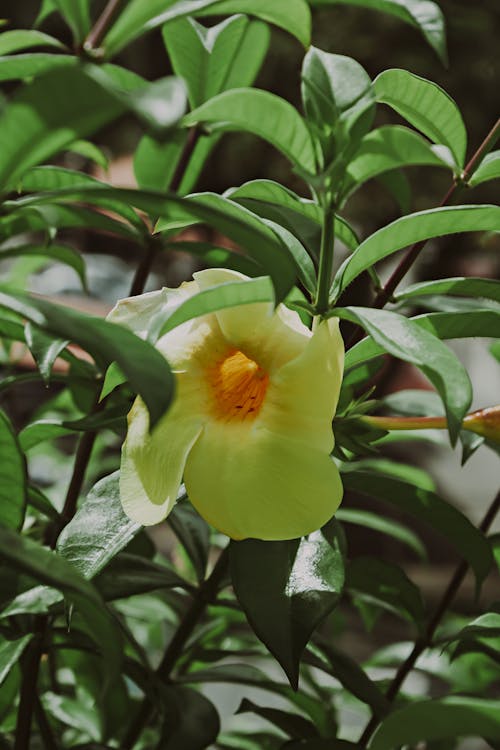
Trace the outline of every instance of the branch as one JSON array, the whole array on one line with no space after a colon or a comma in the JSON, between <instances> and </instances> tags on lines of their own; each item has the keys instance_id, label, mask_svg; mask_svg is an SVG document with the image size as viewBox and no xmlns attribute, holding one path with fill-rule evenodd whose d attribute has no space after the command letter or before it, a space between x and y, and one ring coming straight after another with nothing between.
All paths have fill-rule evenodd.
<instances>
[{"instance_id":1,"label":"branch","mask_svg":"<svg viewBox=\"0 0 500 750\"><path fill-rule=\"evenodd\" d=\"M87 52L92 52L99 49L100 45L121 7L123 0L109 0L106 6L87 36L83 44L83 49Z\"/></svg>"},{"instance_id":2,"label":"branch","mask_svg":"<svg viewBox=\"0 0 500 750\"><path fill-rule=\"evenodd\" d=\"M165 682L169 680L171 672L182 653L185 645L208 605L215 601L220 586L227 572L229 556L229 545L221 553L210 575L201 585L178 627L164 654L162 661L157 670L158 677ZM121 744L121 750L132 750L151 717L152 711L151 702L147 696L143 701Z\"/></svg>"},{"instance_id":3,"label":"branch","mask_svg":"<svg viewBox=\"0 0 500 750\"><path fill-rule=\"evenodd\" d=\"M420 655L431 646L437 628L455 597L468 571L468 563L462 561L457 567L433 615L429 621L423 636L415 642L413 649L407 658L399 667L386 693L387 700L392 703L399 692L406 678L413 669ZM500 510L500 493L499 491L486 513L479 527L484 534L488 532L496 516ZM365 748L380 723L380 718L372 716L359 740L360 747Z\"/></svg>"}]
</instances>

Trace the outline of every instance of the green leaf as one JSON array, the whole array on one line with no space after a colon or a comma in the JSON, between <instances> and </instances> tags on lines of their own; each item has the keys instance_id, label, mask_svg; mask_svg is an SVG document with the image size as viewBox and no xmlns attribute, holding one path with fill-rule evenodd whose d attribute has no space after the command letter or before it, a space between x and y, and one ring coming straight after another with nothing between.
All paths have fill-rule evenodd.
<instances>
[{"instance_id":1,"label":"green leaf","mask_svg":"<svg viewBox=\"0 0 500 750\"><path fill-rule=\"evenodd\" d=\"M449 541L457 553L469 563L475 574L479 586L491 569L493 562L491 547L486 539L462 513L432 492L384 474L379 474L373 471L352 471L342 473L344 487L392 504L398 509L410 514L423 521Z\"/></svg>"},{"instance_id":2,"label":"green leaf","mask_svg":"<svg viewBox=\"0 0 500 750\"><path fill-rule=\"evenodd\" d=\"M467 372L452 351L437 338L417 325L411 320L392 312L367 308L350 308L337 308L335 315L359 324L373 337L374 341L394 356L419 367L437 389L443 401L448 421L448 427L452 444L456 442L464 418L472 401L472 388Z\"/></svg>"},{"instance_id":3,"label":"green leaf","mask_svg":"<svg viewBox=\"0 0 500 750\"><path fill-rule=\"evenodd\" d=\"M65 49L65 45L57 39L45 33L36 30L16 29L0 33L0 56L5 55L34 47L53 47L61 49Z\"/></svg>"},{"instance_id":4,"label":"green leaf","mask_svg":"<svg viewBox=\"0 0 500 750\"><path fill-rule=\"evenodd\" d=\"M58 555L27 538L22 537L7 529L0 527L0 559L9 565L16 571L27 574L39 582L60 590L75 604L82 616L88 623L108 669L109 681L118 670L122 655L122 650L113 621L94 587L81 576L72 565Z\"/></svg>"},{"instance_id":5,"label":"green leaf","mask_svg":"<svg viewBox=\"0 0 500 750\"><path fill-rule=\"evenodd\" d=\"M72 268L77 274L82 284L83 290L87 289L86 270L85 263L82 256L78 252L72 248L61 245L54 245L50 244L46 246L28 244L30 245L9 245L6 247L0 247L0 261L9 258L14 258L26 256L40 256L60 262Z\"/></svg>"},{"instance_id":6,"label":"green leaf","mask_svg":"<svg viewBox=\"0 0 500 750\"><path fill-rule=\"evenodd\" d=\"M310 10L305 0L273 0L272 5L266 0L179 0L148 0L147 5L141 0L131 0L104 39L103 45L108 55L114 55L132 40L150 30L182 16L199 16L221 15L237 13L247 13L280 27L296 37L306 47L310 41L311 23Z\"/></svg>"},{"instance_id":7,"label":"green leaf","mask_svg":"<svg viewBox=\"0 0 500 750\"><path fill-rule=\"evenodd\" d=\"M411 318L412 322L440 339L446 339L476 337L493 337L500 338L500 314L493 310L475 310L464 313L457 312L449 313L435 313L425 314ZM384 347L379 345L371 338L365 338L346 353L345 364L346 371L355 367L361 363L374 358L384 352Z\"/></svg>"},{"instance_id":8,"label":"green leaf","mask_svg":"<svg viewBox=\"0 0 500 750\"><path fill-rule=\"evenodd\" d=\"M0 287L0 306L14 311L48 332L77 343L94 356L104 370L115 360L127 378L133 390L142 396L149 410L151 429L166 411L171 401L174 384L173 376L165 358L149 344L122 327L102 320L96 317L84 315L71 309L20 293L15 295L9 290L3 291Z\"/></svg>"},{"instance_id":9,"label":"green leaf","mask_svg":"<svg viewBox=\"0 0 500 750\"><path fill-rule=\"evenodd\" d=\"M400 567L373 557L359 557L351 561L347 569L347 576L346 587L351 592L369 603L374 603L396 614L405 616L421 628L424 618L424 608L422 599L419 589L408 577Z\"/></svg>"},{"instance_id":10,"label":"green leaf","mask_svg":"<svg viewBox=\"0 0 500 750\"><path fill-rule=\"evenodd\" d=\"M398 301L425 297L429 295L449 295L482 298L493 300L500 302L500 281L478 277L455 277L427 282L422 282L409 286L397 295Z\"/></svg>"},{"instance_id":11,"label":"green leaf","mask_svg":"<svg viewBox=\"0 0 500 750\"><path fill-rule=\"evenodd\" d=\"M272 285L267 277L259 277L246 281L227 282L211 288L205 289L188 298L173 311L162 312L153 317L149 326L148 337L149 341L155 341L170 330L193 318L208 314L214 311L246 304L252 304L262 302L271 302L273 298Z\"/></svg>"},{"instance_id":12,"label":"green leaf","mask_svg":"<svg viewBox=\"0 0 500 750\"><path fill-rule=\"evenodd\" d=\"M55 54L49 53L28 53L4 57L0 57L0 81L11 81L37 78L52 71L69 68L76 68L77 64L76 58L70 55Z\"/></svg>"},{"instance_id":13,"label":"green leaf","mask_svg":"<svg viewBox=\"0 0 500 750\"><path fill-rule=\"evenodd\" d=\"M327 662L315 657L313 653L306 652L304 660L312 665L321 669L332 676L342 684L344 688L357 698L368 705L377 717L385 716L391 706L378 686L370 679L362 668L348 655L320 638L320 643L315 646Z\"/></svg>"},{"instance_id":14,"label":"green leaf","mask_svg":"<svg viewBox=\"0 0 500 750\"><path fill-rule=\"evenodd\" d=\"M436 740L468 736L500 739L500 717L497 701L477 698L453 696L435 700L412 703L390 714L377 729L369 746L371 750L390 750L403 744L413 745L422 740Z\"/></svg>"},{"instance_id":15,"label":"green leaf","mask_svg":"<svg viewBox=\"0 0 500 750\"><path fill-rule=\"evenodd\" d=\"M361 273L398 250L417 242L449 234L473 231L496 231L500 229L500 207L492 205L481 205L469 206L465 205L426 210L402 217L382 228L363 241L356 250L342 265L336 274L332 288L332 296L336 297Z\"/></svg>"},{"instance_id":16,"label":"green leaf","mask_svg":"<svg viewBox=\"0 0 500 750\"><path fill-rule=\"evenodd\" d=\"M74 431L69 428L64 426L61 422L52 420L41 420L30 423L20 431L18 438L22 450L26 452L40 443L46 440L50 440L70 434Z\"/></svg>"},{"instance_id":17,"label":"green leaf","mask_svg":"<svg viewBox=\"0 0 500 750\"><path fill-rule=\"evenodd\" d=\"M460 111L451 97L436 84L404 70L398 69L391 69L382 72L374 81L373 85L376 95L377 101L387 104L430 139L433 143L447 146L453 155L456 167L460 170L464 165L467 143L467 134Z\"/></svg>"},{"instance_id":18,"label":"green leaf","mask_svg":"<svg viewBox=\"0 0 500 750\"><path fill-rule=\"evenodd\" d=\"M347 168L346 179L343 190L344 195L347 195L371 178L399 167L418 165L427 165L443 167L447 166L434 152L429 143L412 130L402 126L389 126L377 128L364 136L354 157Z\"/></svg>"},{"instance_id":19,"label":"green leaf","mask_svg":"<svg viewBox=\"0 0 500 750\"><path fill-rule=\"evenodd\" d=\"M261 274L263 269L255 262L239 253L220 246L205 242L175 241L171 243L166 242L166 249L188 253L199 259L203 264L203 266L215 268L230 268L253 278Z\"/></svg>"},{"instance_id":20,"label":"green leaf","mask_svg":"<svg viewBox=\"0 0 500 750\"><path fill-rule=\"evenodd\" d=\"M102 730L100 717L96 710L95 705L89 705L86 701L82 700L81 694L76 698L55 693L49 690L41 696L41 700L44 710L55 718L65 726L84 733L84 736L89 736L92 740L99 741L102 737Z\"/></svg>"},{"instance_id":21,"label":"green leaf","mask_svg":"<svg viewBox=\"0 0 500 750\"><path fill-rule=\"evenodd\" d=\"M90 29L91 22L90 19L90 0L54 0L55 5L64 19L65 19L72 31L75 42L83 42Z\"/></svg>"},{"instance_id":22,"label":"green leaf","mask_svg":"<svg viewBox=\"0 0 500 750\"><path fill-rule=\"evenodd\" d=\"M350 741L338 739L316 739L303 742L291 742L286 745L286 750L363 750L361 746Z\"/></svg>"},{"instance_id":23,"label":"green leaf","mask_svg":"<svg viewBox=\"0 0 500 750\"><path fill-rule=\"evenodd\" d=\"M94 583L101 595L106 601L133 596L157 590L176 588L191 589L190 585L170 567L157 564L140 556L124 553L120 553L109 562L104 569L95 578Z\"/></svg>"},{"instance_id":24,"label":"green leaf","mask_svg":"<svg viewBox=\"0 0 500 750\"><path fill-rule=\"evenodd\" d=\"M77 140L67 146L66 150L72 153L78 154L84 158L93 162L99 166L105 171L107 171L109 167L109 161L103 150L90 141L84 140Z\"/></svg>"},{"instance_id":25,"label":"green leaf","mask_svg":"<svg viewBox=\"0 0 500 750\"><path fill-rule=\"evenodd\" d=\"M344 583L343 543L334 520L321 529L300 540L280 542L263 542L256 540L248 540L230 543L230 563L232 580L236 595L253 629L284 669L292 687L297 688L299 665L301 655L314 629L332 610L338 602Z\"/></svg>"},{"instance_id":26,"label":"green leaf","mask_svg":"<svg viewBox=\"0 0 500 750\"><path fill-rule=\"evenodd\" d=\"M468 625L463 628L455 635L449 638L449 642L473 638L484 638L482 639L497 638L500 636L500 614L493 612L487 612L471 621Z\"/></svg>"},{"instance_id":27,"label":"green leaf","mask_svg":"<svg viewBox=\"0 0 500 750\"><path fill-rule=\"evenodd\" d=\"M78 138L88 136L112 120L124 111L124 106L112 98L82 70L76 67L68 67L48 73L36 81L36 85L24 86L6 108L0 117L0 186L12 186L29 168L46 160ZM78 96L68 96L68 91L78 91Z\"/></svg>"},{"instance_id":28,"label":"green leaf","mask_svg":"<svg viewBox=\"0 0 500 750\"><path fill-rule=\"evenodd\" d=\"M210 543L210 530L207 524L188 502L177 502L168 517L168 522L177 537L184 548L193 566L197 578L200 583L205 579ZM180 493L184 490L181 486Z\"/></svg>"},{"instance_id":29,"label":"green leaf","mask_svg":"<svg viewBox=\"0 0 500 750\"><path fill-rule=\"evenodd\" d=\"M269 708L264 706L260 706L245 698L243 698L235 714L249 713L253 713L268 721L285 733L290 737L295 738L299 737L305 739L318 736L317 730L312 722L300 715L275 708Z\"/></svg>"},{"instance_id":30,"label":"green leaf","mask_svg":"<svg viewBox=\"0 0 500 750\"><path fill-rule=\"evenodd\" d=\"M191 107L195 107L223 91L252 84L261 66L269 45L270 35L267 25L257 21L250 21L245 16L239 15L229 18L217 25L206 28L191 18L180 18L164 26L162 30L165 44L174 72L186 81Z\"/></svg>"},{"instance_id":31,"label":"green leaf","mask_svg":"<svg viewBox=\"0 0 500 750\"><path fill-rule=\"evenodd\" d=\"M316 172L316 162L315 149L305 121L290 103L274 94L260 89L238 88L219 94L186 115L183 121L186 126L192 126L198 124L210 124L213 129L244 131L249 132L262 138L276 147L295 165L310 173Z\"/></svg>"},{"instance_id":32,"label":"green leaf","mask_svg":"<svg viewBox=\"0 0 500 750\"><path fill-rule=\"evenodd\" d=\"M486 155L472 175L468 180L468 184L472 187L487 181L500 178L500 150L496 150Z\"/></svg>"},{"instance_id":33,"label":"green leaf","mask_svg":"<svg viewBox=\"0 0 500 750\"><path fill-rule=\"evenodd\" d=\"M220 728L220 722L218 714L212 703L205 696L189 687L179 685L163 686L161 693L165 714L164 725L161 734L160 745L163 750L201 750L212 745L218 736Z\"/></svg>"},{"instance_id":34,"label":"green leaf","mask_svg":"<svg viewBox=\"0 0 500 750\"><path fill-rule=\"evenodd\" d=\"M127 545L142 528L139 524L132 522L123 512L120 500L119 487L119 472L115 472L97 483L90 492L71 521L60 534L57 545L57 553L73 565L83 577L90 579L103 569L111 559Z\"/></svg>"},{"instance_id":35,"label":"green leaf","mask_svg":"<svg viewBox=\"0 0 500 750\"><path fill-rule=\"evenodd\" d=\"M422 561L428 557L425 548L418 536L412 531L402 524L392 519L388 519L369 511L361 510L354 508L340 508L336 513L336 519L342 523L359 525L389 536L395 539L413 550Z\"/></svg>"},{"instance_id":36,"label":"green leaf","mask_svg":"<svg viewBox=\"0 0 500 750\"><path fill-rule=\"evenodd\" d=\"M9 674L13 666L17 664L23 652L33 636L30 633L16 640L5 640L0 637L0 687Z\"/></svg>"},{"instance_id":37,"label":"green leaf","mask_svg":"<svg viewBox=\"0 0 500 750\"><path fill-rule=\"evenodd\" d=\"M139 187L146 190L166 191L170 184L187 139L187 133L181 129L173 132L167 140L158 140L147 134L141 139L134 155L134 173Z\"/></svg>"},{"instance_id":38,"label":"green leaf","mask_svg":"<svg viewBox=\"0 0 500 750\"><path fill-rule=\"evenodd\" d=\"M60 354L66 347L68 342L60 339L49 336L35 326L28 322L25 327L25 334L26 342L37 364L40 373L45 383L49 384L53 365L55 361Z\"/></svg>"},{"instance_id":39,"label":"green leaf","mask_svg":"<svg viewBox=\"0 0 500 750\"><path fill-rule=\"evenodd\" d=\"M0 526L5 526L14 529L19 529L23 526L26 504L26 473L25 460L12 425L4 412L0 410Z\"/></svg>"},{"instance_id":40,"label":"green leaf","mask_svg":"<svg viewBox=\"0 0 500 750\"><path fill-rule=\"evenodd\" d=\"M419 29L431 47L435 50L443 64L447 64L445 19L441 10L437 3L427 0L311 0L311 4L319 6L342 4L361 7L381 11L394 16L407 23Z\"/></svg>"}]
</instances>

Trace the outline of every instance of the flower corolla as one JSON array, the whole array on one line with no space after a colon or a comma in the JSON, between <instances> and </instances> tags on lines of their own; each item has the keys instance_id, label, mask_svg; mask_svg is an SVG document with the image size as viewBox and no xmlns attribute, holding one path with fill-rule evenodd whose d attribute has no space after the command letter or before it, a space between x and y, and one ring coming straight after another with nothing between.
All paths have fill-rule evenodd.
<instances>
[{"instance_id":1,"label":"flower corolla","mask_svg":"<svg viewBox=\"0 0 500 750\"><path fill-rule=\"evenodd\" d=\"M183 478L190 501L205 520L235 540L250 537L266 540L283 540L299 537L318 529L332 517L342 499L342 485L336 465L330 455L333 448L332 422L336 409L343 370L344 350L337 319L323 320L310 332L296 313L280 304L275 311L271 303L255 303L221 310L189 320L163 335L155 346L166 357L175 375L176 390L172 406L150 434L148 410L138 396L128 416L128 432L122 451L120 486L122 506L129 517L145 526L161 522L173 508ZM194 281L184 283L177 289L165 289L120 301L108 317L112 322L121 323L144 337L151 317L175 309L187 298L207 288L248 278L227 269L213 269L194 273Z\"/></svg>"}]
</instances>

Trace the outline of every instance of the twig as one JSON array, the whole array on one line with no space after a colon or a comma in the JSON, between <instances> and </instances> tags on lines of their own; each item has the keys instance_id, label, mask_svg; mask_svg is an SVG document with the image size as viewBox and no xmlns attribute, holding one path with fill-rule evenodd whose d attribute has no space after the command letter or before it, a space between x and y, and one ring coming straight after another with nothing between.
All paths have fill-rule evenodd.
<instances>
[{"instance_id":1,"label":"twig","mask_svg":"<svg viewBox=\"0 0 500 750\"><path fill-rule=\"evenodd\" d=\"M393 702L408 675L413 669L419 657L432 643L435 632L442 619L456 595L466 575L469 565L463 560L457 567L433 615L429 621L422 637L417 639L411 652L407 658L399 667L386 693L386 697L389 702ZM500 493L499 491L486 513L479 527L481 532L487 533L500 509ZM359 740L360 747L366 747L380 722L380 718L372 716Z\"/></svg>"},{"instance_id":2,"label":"twig","mask_svg":"<svg viewBox=\"0 0 500 750\"><path fill-rule=\"evenodd\" d=\"M157 670L158 677L164 681L168 681L170 674L181 654L185 645L208 605L215 601L220 586L227 572L229 555L229 547L226 547L220 555L210 575L201 585L178 627L171 641ZM152 706L149 698L145 697L121 744L121 750L132 750L149 720L152 712Z\"/></svg>"},{"instance_id":3,"label":"twig","mask_svg":"<svg viewBox=\"0 0 500 750\"><path fill-rule=\"evenodd\" d=\"M34 710L35 718L39 728L41 737L46 750L58 750L59 746L46 715L45 711L37 694L35 697L35 703Z\"/></svg>"},{"instance_id":4,"label":"twig","mask_svg":"<svg viewBox=\"0 0 500 750\"><path fill-rule=\"evenodd\" d=\"M106 6L87 36L83 44L83 49L88 52L94 51L100 47L101 43L115 18L123 3L123 0L109 0Z\"/></svg>"},{"instance_id":5,"label":"twig","mask_svg":"<svg viewBox=\"0 0 500 750\"><path fill-rule=\"evenodd\" d=\"M377 294L371 306L378 309L383 308L391 298L396 288L417 259L420 253L426 245L428 240L422 240L411 246L394 271L384 286ZM467 164L459 179L455 179L437 207L443 207L449 204L452 199L468 180L475 169L494 143L500 132L500 117ZM348 343L347 348L351 347L364 336L364 332L360 330L353 334Z\"/></svg>"}]
</instances>

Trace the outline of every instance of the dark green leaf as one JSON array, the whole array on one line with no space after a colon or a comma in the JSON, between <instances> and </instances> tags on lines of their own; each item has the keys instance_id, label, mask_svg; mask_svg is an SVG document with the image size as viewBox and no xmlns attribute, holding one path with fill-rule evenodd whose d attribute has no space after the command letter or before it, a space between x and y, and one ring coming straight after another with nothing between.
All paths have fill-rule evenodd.
<instances>
[{"instance_id":1,"label":"dark green leaf","mask_svg":"<svg viewBox=\"0 0 500 750\"><path fill-rule=\"evenodd\" d=\"M109 561L129 543L142 527L129 519L122 510L119 491L119 472L116 472L101 480L94 486L74 517L61 533L57 545L57 552L67 560L86 578L92 578L107 565Z\"/></svg>"},{"instance_id":2,"label":"dark green leaf","mask_svg":"<svg viewBox=\"0 0 500 750\"><path fill-rule=\"evenodd\" d=\"M359 525L381 533L391 537L404 544L415 552L419 558L425 560L427 556L425 548L418 536L412 531L400 523L392 519L388 519L372 512L353 508L340 508L336 514L336 519L343 523Z\"/></svg>"},{"instance_id":3,"label":"dark green leaf","mask_svg":"<svg viewBox=\"0 0 500 750\"><path fill-rule=\"evenodd\" d=\"M178 502L174 507L168 518L168 522L174 532L183 546L192 564L199 582L202 582L205 578L210 542L210 530L207 524L188 502Z\"/></svg>"},{"instance_id":4,"label":"dark green leaf","mask_svg":"<svg viewBox=\"0 0 500 750\"><path fill-rule=\"evenodd\" d=\"M162 750L203 750L211 745L217 738L220 727L220 722L218 714L212 703L200 693L186 686L173 685L163 687L162 694L165 710L165 721L160 742Z\"/></svg>"},{"instance_id":5,"label":"dark green leaf","mask_svg":"<svg viewBox=\"0 0 500 750\"><path fill-rule=\"evenodd\" d=\"M375 80L373 84L378 101L389 105L434 143L443 145L450 149L455 161L456 167L460 170L464 164L467 142L467 135L464 123L458 107L450 96L436 84L404 70L398 69L384 70Z\"/></svg>"},{"instance_id":6,"label":"dark green leaf","mask_svg":"<svg viewBox=\"0 0 500 750\"><path fill-rule=\"evenodd\" d=\"M369 496L376 497L428 523L430 527L445 537L455 549L457 553L467 561L474 571L479 586L492 567L493 559L490 545L486 539L462 513L432 492L384 474L378 474L373 471L343 472L343 482L346 489L353 490Z\"/></svg>"},{"instance_id":7,"label":"dark green leaf","mask_svg":"<svg viewBox=\"0 0 500 750\"><path fill-rule=\"evenodd\" d=\"M21 257L27 255L40 256L63 263L72 268L78 275L84 289L87 289L86 272L85 264L81 255L73 249L65 246L49 244L45 246L41 245L24 245L12 245L5 247L0 247L0 259Z\"/></svg>"},{"instance_id":8,"label":"dark green leaf","mask_svg":"<svg viewBox=\"0 0 500 750\"><path fill-rule=\"evenodd\" d=\"M117 637L116 629L111 617L105 608L95 588L78 573L73 566L59 556L29 539L21 537L11 531L0 527L0 559L12 566L13 570L29 575L41 583L58 589L74 603L83 617L88 622L109 671L109 680L118 669L122 654L120 641Z\"/></svg>"},{"instance_id":9,"label":"dark green leaf","mask_svg":"<svg viewBox=\"0 0 500 750\"><path fill-rule=\"evenodd\" d=\"M415 744L421 740L434 740L467 736L500 739L500 715L497 701L466 697L453 696L431 701L416 702L395 711L386 718L377 730L370 744L370 750L390 750L403 744Z\"/></svg>"},{"instance_id":10,"label":"dark green leaf","mask_svg":"<svg viewBox=\"0 0 500 750\"><path fill-rule=\"evenodd\" d=\"M133 596L157 590L175 588L190 589L190 585L171 568L164 565L160 565L142 557L126 553L120 553L109 562L104 569L96 576L94 584L106 601Z\"/></svg>"},{"instance_id":11,"label":"dark green leaf","mask_svg":"<svg viewBox=\"0 0 500 750\"><path fill-rule=\"evenodd\" d=\"M266 0L184 0L180 2L170 2L165 8L165 0L149 0L146 6L142 0L131 0L104 39L104 46L109 56L113 55L138 36L145 32L182 16L200 16L221 15L237 13L247 13L279 26L295 36L305 46L309 45L311 26L310 12L306 0L273 0L272 5Z\"/></svg>"},{"instance_id":12,"label":"dark green leaf","mask_svg":"<svg viewBox=\"0 0 500 750\"><path fill-rule=\"evenodd\" d=\"M398 301L417 298L417 300L428 295L450 295L489 299L500 302L500 282L493 279L468 277L457 277L417 283L406 288L400 293L397 296Z\"/></svg>"},{"instance_id":13,"label":"dark green leaf","mask_svg":"<svg viewBox=\"0 0 500 750\"><path fill-rule=\"evenodd\" d=\"M396 614L405 616L415 623L420 630L424 617L424 610L423 603L419 589L398 566L372 557L360 557L352 560L347 569L347 576L346 587L352 594L365 600L369 603L374 603Z\"/></svg>"},{"instance_id":14,"label":"dark green leaf","mask_svg":"<svg viewBox=\"0 0 500 750\"><path fill-rule=\"evenodd\" d=\"M32 637L32 634L30 633L17 640L5 640L0 637L0 686L4 682L13 666L17 664L22 654Z\"/></svg>"},{"instance_id":15,"label":"dark green leaf","mask_svg":"<svg viewBox=\"0 0 500 750\"><path fill-rule=\"evenodd\" d=\"M307 719L297 714L284 711L279 709L260 706L249 700L244 697L235 713L238 714L251 712L267 720L293 738L301 737L306 738L317 737L318 733L314 725Z\"/></svg>"},{"instance_id":16,"label":"dark green leaf","mask_svg":"<svg viewBox=\"0 0 500 750\"><path fill-rule=\"evenodd\" d=\"M68 342L60 339L55 339L28 322L25 327L25 334L26 342L36 362L41 375L45 383L49 383L53 365L58 356L66 347Z\"/></svg>"},{"instance_id":17,"label":"dark green leaf","mask_svg":"<svg viewBox=\"0 0 500 750\"><path fill-rule=\"evenodd\" d=\"M314 146L306 124L297 111L289 102L269 92L257 89L245 88L238 88L219 94L188 114L184 119L184 125L209 124L215 129L247 131L268 141L290 159L292 163L308 172L314 173L316 169L316 159Z\"/></svg>"},{"instance_id":18,"label":"dark green leaf","mask_svg":"<svg viewBox=\"0 0 500 750\"><path fill-rule=\"evenodd\" d=\"M408 215L400 218L379 230L362 242L354 253L342 265L336 275L332 289L333 296L337 297L362 271L366 270L382 259L400 249L419 241L450 234L473 231L495 231L500 229L500 207L484 205L470 206L465 205L432 209Z\"/></svg>"},{"instance_id":19,"label":"dark green leaf","mask_svg":"<svg viewBox=\"0 0 500 750\"><path fill-rule=\"evenodd\" d=\"M341 540L336 522L330 522L321 530L313 533L302 539L282 542L266 542L251 540L231 543L230 550L231 575L236 595L254 631L284 668L292 686L297 687L300 657L314 629L337 604L344 582L344 566Z\"/></svg>"},{"instance_id":20,"label":"dark green leaf","mask_svg":"<svg viewBox=\"0 0 500 750\"><path fill-rule=\"evenodd\" d=\"M60 421L50 420L40 420L29 424L19 433L19 442L22 450L26 452L43 441L50 440L70 434L74 431L66 427Z\"/></svg>"},{"instance_id":21,"label":"dark green leaf","mask_svg":"<svg viewBox=\"0 0 500 750\"><path fill-rule=\"evenodd\" d=\"M12 426L7 416L0 409L0 526L5 526L14 529L19 529L23 526L26 504L26 473L25 460Z\"/></svg>"},{"instance_id":22,"label":"dark green leaf","mask_svg":"<svg viewBox=\"0 0 500 750\"><path fill-rule=\"evenodd\" d=\"M142 395L150 413L151 429L168 408L172 396L173 386L173 376L167 363L163 356L149 344L122 327L91 316L84 315L66 307L59 306L21 293L14 295L10 291L3 292L0 288L0 305L14 311L28 319L41 328L59 336L74 341L94 355L104 368L114 361L118 363L134 391Z\"/></svg>"},{"instance_id":23,"label":"dark green leaf","mask_svg":"<svg viewBox=\"0 0 500 750\"><path fill-rule=\"evenodd\" d=\"M470 405L472 397L472 388L466 371L452 351L437 338L428 332L423 330L411 320L390 311L351 307L337 310L334 314L360 324L376 342L392 355L418 366L435 386L443 400L448 420L448 427L452 444L456 442L463 419Z\"/></svg>"}]
</instances>

